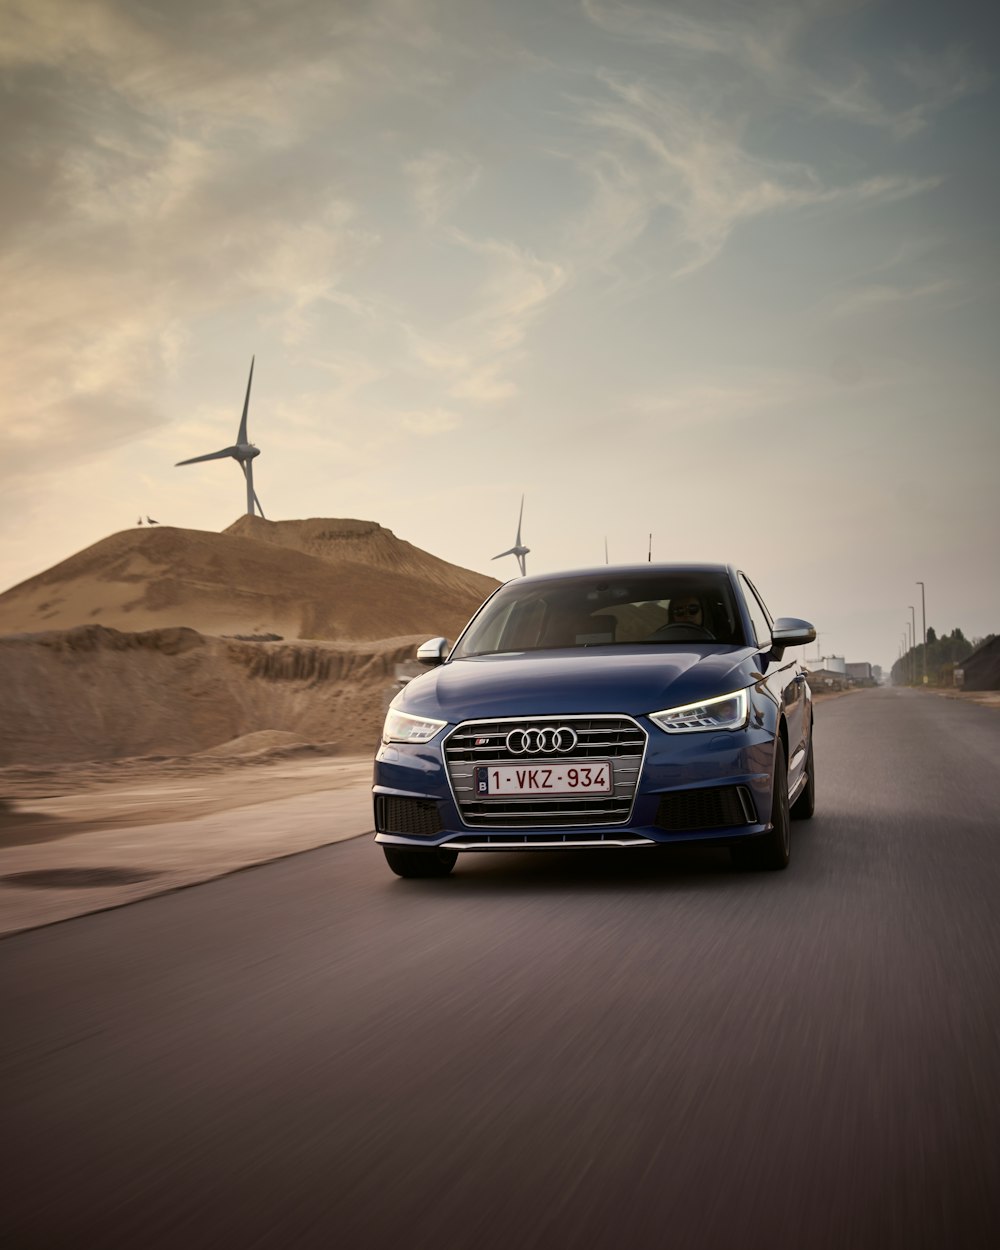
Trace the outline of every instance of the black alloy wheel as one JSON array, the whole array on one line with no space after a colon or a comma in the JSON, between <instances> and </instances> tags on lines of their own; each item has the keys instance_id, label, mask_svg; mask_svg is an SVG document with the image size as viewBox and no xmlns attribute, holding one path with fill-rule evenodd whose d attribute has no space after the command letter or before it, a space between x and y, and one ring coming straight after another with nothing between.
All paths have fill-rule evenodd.
<instances>
[{"instance_id":1,"label":"black alloy wheel","mask_svg":"<svg viewBox=\"0 0 1000 1250\"><path fill-rule=\"evenodd\" d=\"M435 848L426 850L411 850L388 846L382 847L389 868L398 876L404 878L434 878L445 877L452 871L457 859L457 851L439 850Z\"/></svg>"}]
</instances>

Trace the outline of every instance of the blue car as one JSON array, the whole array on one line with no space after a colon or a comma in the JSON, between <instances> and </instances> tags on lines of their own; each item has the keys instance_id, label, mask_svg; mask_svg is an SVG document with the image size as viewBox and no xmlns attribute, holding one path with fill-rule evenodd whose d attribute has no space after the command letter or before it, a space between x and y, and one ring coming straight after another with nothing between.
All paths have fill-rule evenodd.
<instances>
[{"instance_id":1,"label":"blue car","mask_svg":"<svg viewBox=\"0 0 1000 1250\"><path fill-rule=\"evenodd\" d=\"M375 835L393 872L403 877L447 876L461 852L654 847L681 843L728 846L738 864L780 870L789 864L790 820L813 815L815 787L812 698L802 665L790 650L815 640L814 626L793 617L773 620L747 575L728 565L648 564L522 577L504 584L480 608L449 653L445 638L432 639L418 650L418 659L431 670L411 680L390 704L374 768Z\"/></svg>"}]
</instances>

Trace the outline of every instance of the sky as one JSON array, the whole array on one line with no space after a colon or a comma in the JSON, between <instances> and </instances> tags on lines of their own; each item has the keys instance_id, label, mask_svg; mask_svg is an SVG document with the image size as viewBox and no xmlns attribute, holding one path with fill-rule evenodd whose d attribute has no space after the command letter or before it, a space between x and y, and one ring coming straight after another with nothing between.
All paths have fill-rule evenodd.
<instances>
[{"instance_id":1,"label":"sky","mask_svg":"<svg viewBox=\"0 0 1000 1250\"><path fill-rule=\"evenodd\" d=\"M246 509L242 474L233 460L176 468L175 462L234 443L252 356L256 359L249 415L256 491L269 520L343 516L375 521L442 559L502 578L516 575L514 558L490 559L513 544L522 494L529 573L602 564L652 559L732 561L756 582L772 612L815 622L820 652L891 666L926 585L927 624L975 637L1000 631L1000 336L997 36L985 4L839 0L0 0L0 316L4 349L0 358L0 590L145 517L188 528L221 531Z\"/></svg>"}]
</instances>

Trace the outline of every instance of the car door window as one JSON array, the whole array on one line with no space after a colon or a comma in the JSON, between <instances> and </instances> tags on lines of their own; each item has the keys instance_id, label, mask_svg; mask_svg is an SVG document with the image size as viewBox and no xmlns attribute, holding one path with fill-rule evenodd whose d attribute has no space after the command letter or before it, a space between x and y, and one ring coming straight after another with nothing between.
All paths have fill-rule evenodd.
<instances>
[{"instance_id":1,"label":"car door window","mask_svg":"<svg viewBox=\"0 0 1000 1250\"><path fill-rule=\"evenodd\" d=\"M753 586L742 572L739 576L748 610L756 637L757 645L762 648L769 646L772 638L769 616Z\"/></svg>"}]
</instances>

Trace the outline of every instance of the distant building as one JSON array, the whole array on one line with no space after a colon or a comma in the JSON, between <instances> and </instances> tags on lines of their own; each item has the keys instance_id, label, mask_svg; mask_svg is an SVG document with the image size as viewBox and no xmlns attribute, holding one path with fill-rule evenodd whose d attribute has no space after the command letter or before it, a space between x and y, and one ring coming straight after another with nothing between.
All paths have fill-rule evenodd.
<instances>
[{"instance_id":1,"label":"distant building","mask_svg":"<svg viewBox=\"0 0 1000 1250\"><path fill-rule=\"evenodd\" d=\"M806 665L815 669L824 669L838 674L842 677L847 675L847 667L845 657L833 655L825 656L804 659Z\"/></svg>"},{"instance_id":2,"label":"distant building","mask_svg":"<svg viewBox=\"0 0 1000 1250\"><path fill-rule=\"evenodd\" d=\"M822 667L808 667L809 662L807 662L807 677L810 687L817 690L845 690L851 684L845 673ZM812 661L814 665L820 661Z\"/></svg>"},{"instance_id":3,"label":"distant building","mask_svg":"<svg viewBox=\"0 0 1000 1250\"><path fill-rule=\"evenodd\" d=\"M868 662L847 662L843 657L833 656L825 656L804 660L810 685L819 688L842 690L857 686L876 686L881 678L881 668Z\"/></svg>"},{"instance_id":4,"label":"distant building","mask_svg":"<svg viewBox=\"0 0 1000 1250\"><path fill-rule=\"evenodd\" d=\"M996 636L984 643L964 659L956 664L954 670L954 685L967 690L1000 690L1000 636Z\"/></svg>"}]
</instances>

